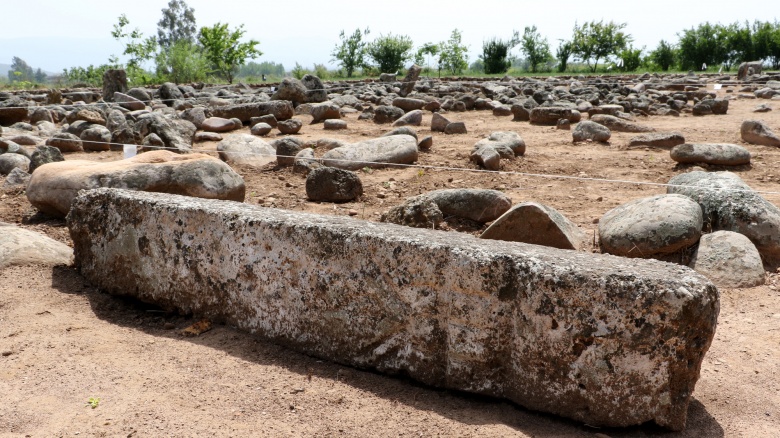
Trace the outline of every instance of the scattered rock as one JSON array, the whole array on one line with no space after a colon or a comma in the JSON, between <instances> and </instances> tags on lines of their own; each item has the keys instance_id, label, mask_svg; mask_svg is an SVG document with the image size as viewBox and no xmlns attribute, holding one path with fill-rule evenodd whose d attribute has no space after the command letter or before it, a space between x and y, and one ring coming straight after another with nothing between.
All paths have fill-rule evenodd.
<instances>
[{"instance_id":1,"label":"scattered rock","mask_svg":"<svg viewBox=\"0 0 780 438\"><path fill-rule=\"evenodd\" d=\"M387 123L391 123L402 117L406 113L400 108L386 105L382 105L377 107L374 111L374 115L373 119L375 123L382 124Z\"/></svg>"},{"instance_id":2,"label":"scattered rock","mask_svg":"<svg viewBox=\"0 0 780 438\"><path fill-rule=\"evenodd\" d=\"M309 172L306 179L306 192L309 200L323 202L346 202L354 200L363 194L363 186L359 177L355 172L331 167L320 167Z\"/></svg>"},{"instance_id":3,"label":"scattered rock","mask_svg":"<svg viewBox=\"0 0 780 438\"><path fill-rule=\"evenodd\" d=\"M275 100L275 101L240 104L212 107L211 110L212 116L226 118L226 119L237 118L244 123L249 123L255 117L270 115L274 116L274 120L286 120L292 118L295 113L294 108L291 102L286 100ZM257 122L263 122L268 123L272 126L275 125L267 120L257 120Z\"/></svg>"},{"instance_id":4,"label":"scattered rock","mask_svg":"<svg viewBox=\"0 0 780 438\"><path fill-rule=\"evenodd\" d=\"M118 103L122 107L131 111L145 110L146 106L145 103L133 97L122 92L115 92L113 96L114 96L114 101Z\"/></svg>"},{"instance_id":5,"label":"scattered rock","mask_svg":"<svg viewBox=\"0 0 780 438\"><path fill-rule=\"evenodd\" d=\"M717 287L736 288L754 287L765 284L765 273L760 254L752 242L744 235L729 231L716 231L710 234L706 234L701 237L698 248L689 266L712 281Z\"/></svg>"},{"instance_id":6,"label":"scattered rock","mask_svg":"<svg viewBox=\"0 0 780 438\"><path fill-rule=\"evenodd\" d=\"M447 118L438 113L434 113L432 116L431 125L431 131L436 132L445 132L446 127L451 123Z\"/></svg>"},{"instance_id":7,"label":"scattered rock","mask_svg":"<svg viewBox=\"0 0 780 438\"><path fill-rule=\"evenodd\" d=\"M0 270L10 266L37 265L53 266L60 265L70 265L73 260L73 250L69 246L38 233L9 224L0 222Z\"/></svg>"},{"instance_id":8,"label":"scattered rock","mask_svg":"<svg viewBox=\"0 0 780 438\"><path fill-rule=\"evenodd\" d=\"M423 109L427 103L425 100L419 99L409 98L405 98L401 97L393 100L392 105L396 107L400 108L406 112Z\"/></svg>"},{"instance_id":9,"label":"scattered rock","mask_svg":"<svg viewBox=\"0 0 780 438\"><path fill-rule=\"evenodd\" d=\"M667 192L688 196L700 205L706 227L714 231L723 230L741 233L752 241L766 262L780 261L780 209L756 193L735 174L730 172L710 172L694 171L678 175L670 179Z\"/></svg>"},{"instance_id":10,"label":"scattered rock","mask_svg":"<svg viewBox=\"0 0 780 438\"><path fill-rule=\"evenodd\" d=\"M532 124L546 125L555 126L561 118L573 121L573 109L566 107L561 107L551 106L543 107L539 106L534 108L530 111L530 115L529 119Z\"/></svg>"},{"instance_id":11,"label":"scattered rock","mask_svg":"<svg viewBox=\"0 0 780 438\"><path fill-rule=\"evenodd\" d=\"M262 167L268 164L276 161L276 150L273 146L254 136L246 134L233 134L218 143L216 148L219 154L220 159L232 165L246 165L256 167Z\"/></svg>"},{"instance_id":12,"label":"scattered rock","mask_svg":"<svg viewBox=\"0 0 780 438\"><path fill-rule=\"evenodd\" d=\"M105 127L101 125L93 125L93 126L85 130L81 133L80 138L82 141L82 146L85 151L106 151L110 150L111 136L111 132Z\"/></svg>"},{"instance_id":13,"label":"scattered rock","mask_svg":"<svg viewBox=\"0 0 780 438\"><path fill-rule=\"evenodd\" d=\"M470 153L470 160L480 166L487 170L496 171L500 170L500 160L501 156L495 148L491 146L484 146L474 150Z\"/></svg>"},{"instance_id":14,"label":"scattered rock","mask_svg":"<svg viewBox=\"0 0 780 438\"><path fill-rule=\"evenodd\" d=\"M450 134L466 134L467 132L466 126L464 122L450 122L445 128L444 133L449 135Z\"/></svg>"},{"instance_id":15,"label":"scattered rock","mask_svg":"<svg viewBox=\"0 0 780 438\"><path fill-rule=\"evenodd\" d=\"M347 123L345 120L330 119L324 122L324 129L327 130L343 130L348 128Z\"/></svg>"},{"instance_id":16,"label":"scattered rock","mask_svg":"<svg viewBox=\"0 0 780 438\"><path fill-rule=\"evenodd\" d=\"M4 176L9 174L15 169L19 169L27 172L29 168L30 163L30 159L24 155L12 153L0 154L0 175Z\"/></svg>"},{"instance_id":17,"label":"scattered rock","mask_svg":"<svg viewBox=\"0 0 780 438\"><path fill-rule=\"evenodd\" d=\"M702 163L714 165L736 166L750 164L751 155L749 151L741 146L733 144L711 144L698 143L694 144L684 144L676 146L670 151L670 155L673 160L680 163Z\"/></svg>"},{"instance_id":18,"label":"scattered rock","mask_svg":"<svg viewBox=\"0 0 780 438\"><path fill-rule=\"evenodd\" d=\"M585 141L608 142L611 137L611 131L607 127L592 121L582 121L577 124L572 132L573 142L575 143Z\"/></svg>"},{"instance_id":19,"label":"scattered rock","mask_svg":"<svg viewBox=\"0 0 780 438\"><path fill-rule=\"evenodd\" d=\"M758 145L780 147L780 139L763 121L757 120L746 120L742 122L740 131L742 140L748 143Z\"/></svg>"},{"instance_id":20,"label":"scattered rock","mask_svg":"<svg viewBox=\"0 0 780 438\"><path fill-rule=\"evenodd\" d=\"M306 175L313 170L322 167L322 165L319 161L315 159L314 151L309 147L303 149L297 154L296 154L293 166L293 172L296 173Z\"/></svg>"},{"instance_id":21,"label":"scattered rock","mask_svg":"<svg viewBox=\"0 0 780 438\"><path fill-rule=\"evenodd\" d=\"M605 114L596 114L590 117L591 121L605 126L613 131L620 132L651 132L656 130L651 127L633 123L617 117Z\"/></svg>"},{"instance_id":22,"label":"scattered rock","mask_svg":"<svg viewBox=\"0 0 780 438\"><path fill-rule=\"evenodd\" d=\"M194 135L193 142L200 142L215 141L217 142L223 140L223 136L218 133L212 132L199 132Z\"/></svg>"},{"instance_id":23,"label":"scattered rock","mask_svg":"<svg viewBox=\"0 0 780 438\"><path fill-rule=\"evenodd\" d=\"M402 83L398 94L402 97L405 97L412 92L421 72L423 68L415 64L414 64L407 70L407 74Z\"/></svg>"},{"instance_id":24,"label":"scattered rock","mask_svg":"<svg viewBox=\"0 0 780 438\"><path fill-rule=\"evenodd\" d=\"M392 208L381 216L381 221L410 227L436 229L444 220L442 213L435 202L429 197L425 195L421 195L415 197L409 198L402 204Z\"/></svg>"},{"instance_id":25,"label":"scattered rock","mask_svg":"<svg viewBox=\"0 0 780 438\"><path fill-rule=\"evenodd\" d=\"M628 147L632 148L635 147L650 147L668 149L685 143L685 138L680 132L671 132L669 133L648 133L637 136L630 139Z\"/></svg>"},{"instance_id":26,"label":"scattered rock","mask_svg":"<svg viewBox=\"0 0 780 438\"><path fill-rule=\"evenodd\" d=\"M402 126L394 129L382 135L384 137L396 135L409 135L413 137L417 140L418 138L416 131L412 128L407 126Z\"/></svg>"},{"instance_id":27,"label":"scattered rock","mask_svg":"<svg viewBox=\"0 0 780 438\"><path fill-rule=\"evenodd\" d=\"M685 196L667 194L638 199L619 206L607 212L599 221L598 228L601 250L606 253L628 257L650 258L663 255L671 254L694 245L700 239L703 222L702 210L696 202Z\"/></svg>"},{"instance_id":28,"label":"scattered rock","mask_svg":"<svg viewBox=\"0 0 780 438\"><path fill-rule=\"evenodd\" d=\"M417 161L418 157L417 143L414 137L407 135L394 135L372 139L333 149L325 153L323 157L323 163L327 166L340 168L348 170L357 170L365 167L378 168L393 164L411 164Z\"/></svg>"},{"instance_id":29,"label":"scattered rock","mask_svg":"<svg viewBox=\"0 0 780 438\"><path fill-rule=\"evenodd\" d=\"M39 167L33 174L26 191L27 197L31 204L43 213L58 217L64 217L70 209L71 203L80 190L105 187L178 194L202 198L231 200L243 202L245 193L244 180L226 164L216 158L203 154L193 154L181 155L166 151L155 151L143 153L125 160L106 162L75 160L51 163Z\"/></svg>"},{"instance_id":30,"label":"scattered rock","mask_svg":"<svg viewBox=\"0 0 780 438\"><path fill-rule=\"evenodd\" d=\"M233 120L219 117L209 117L204 120L201 124L200 129L209 132L228 132L237 129Z\"/></svg>"},{"instance_id":31,"label":"scattered rock","mask_svg":"<svg viewBox=\"0 0 780 438\"><path fill-rule=\"evenodd\" d=\"M561 249L580 250L584 249L587 237L577 226L556 210L551 207L534 202L524 202L513 207L496 220L488 229L483 232L480 238L518 242L547 246Z\"/></svg>"},{"instance_id":32,"label":"scattered rock","mask_svg":"<svg viewBox=\"0 0 780 438\"><path fill-rule=\"evenodd\" d=\"M261 122L253 125L250 129L252 135L260 136L264 136L268 134L272 131L273 127L267 123Z\"/></svg>"},{"instance_id":33,"label":"scattered rock","mask_svg":"<svg viewBox=\"0 0 780 438\"><path fill-rule=\"evenodd\" d=\"M323 102L312 106L311 113L313 119L311 123L314 124L324 122L325 120L336 119L340 119L341 115L340 110L338 106L331 102Z\"/></svg>"},{"instance_id":34,"label":"scattered rock","mask_svg":"<svg viewBox=\"0 0 780 438\"><path fill-rule=\"evenodd\" d=\"M414 110L405 114L393 122L392 126L407 126L405 125L419 126L422 122L422 118L423 114L421 110Z\"/></svg>"},{"instance_id":35,"label":"scattered rock","mask_svg":"<svg viewBox=\"0 0 780 438\"><path fill-rule=\"evenodd\" d=\"M83 148L81 139L75 135L70 133L62 132L51 137L46 141L46 145L54 147L58 149L62 152L79 152L83 151Z\"/></svg>"},{"instance_id":36,"label":"scattered rock","mask_svg":"<svg viewBox=\"0 0 780 438\"><path fill-rule=\"evenodd\" d=\"M64 161L64 158L60 149L50 146L38 146L32 154L28 172L31 174L39 167L48 163Z\"/></svg>"},{"instance_id":37,"label":"scattered rock","mask_svg":"<svg viewBox=\"0 0 780 438\"><path fill-rule=\"evenodd\" d=\"M26 187L29 182L31 175L25 171L19 168L14 168L7 176L3 185L3 189L13 189L22 187Z\"/></svg>"},{"instance_id":38,"label":"scattered rock","mask_svg":"<svg viewBox=\"0 0 780 438\"><path fill-rule=\"evenodd\" d=\"M276 150L276 154L277 164L280 166L290 166L294 164L295 158L300 151L304 149L303 145L298 139L291 137L285 137L280 139L275 140L272 145Z\"/></svg>"},{"instance_id":39,"label":"scattered rock","mask_svg":"<svg viewBox=\"0 0 780 438\"><path fill-rule=\"evenodd\" d=\"M483 223L492 221L504 214L511 206L511 199L500 191L485 189L441 189L424 194L436 203L445 218L452 216L463 218Z\"/></svg>"},{"instance_id":40,"label":"scattered rock","mask_svg":"<svg viewBox=\"0 0 780 438\"><path fill-rule=\"evenodd\" d=\"M277 128L282 134L287 135L292 135L298 133L302 127L302 123L299 119L291 118L293 119L279 121L277 124Z\"/></svg>"},{"instance_id":41,"label":"scattered rock","mask_svg":"<svg viewBox=\"0 0 780 438\"><path fill-rule=\"evenodd\" d=\"M428 150L432 147L433 143L433 137L431 136L427 136L420 140L418 144L418 149L423 150Z\"/></svg>"},{"instance_id":42,"label":"scattered rock","mask_svg":"<svg viewBox=\"0 0 780 438\"><path fill-rule=\"evenodd\" d=\"M772 111L772 107L770 105L766 104L763 104L756 106L753 111L753 112L760 113L764 113Z\"/></svg>"}]
</instances>

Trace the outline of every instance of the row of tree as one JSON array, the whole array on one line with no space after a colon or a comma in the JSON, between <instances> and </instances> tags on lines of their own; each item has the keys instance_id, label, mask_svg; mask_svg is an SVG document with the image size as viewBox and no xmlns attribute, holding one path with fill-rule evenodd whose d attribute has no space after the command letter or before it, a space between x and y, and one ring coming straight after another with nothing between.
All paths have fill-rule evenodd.
<instances>
[{"instance_id":1,"label":"row of tree","mask_svg":"<svg viewBox=\"0 0 780 438\"><path fill-rule=\"evenodd\" d=\"M625 31L626 24L600 20L575 24L571 38L560 40L554 57L549 42L539 32L536 26L525 27L522 35L516 30L509 39L492 38L484 42L481 55L471 66L472 70L480 69L487 74L500 74L506 72L521 59L531 73L554 68L559 72L566 72L573 61L595 73L605 63L623 72L635 71L642 66L664 70L676 67L684 70L721 65L727 70L744 61L762 60L776 69L780 67L780 22L735 23L727 25L705 23L681 32L677 44L662 40L655 49L645 54L645 48L634 48L632 36ZM449 40L437 43L429 42L422 45L414 52L412 39L404 35L382 35L370 42L365 40L370 31L357 29L351 34L341 33L332 54L333 59L344 71L347 77L352 77L355 71L375 66L382 72L392 72L402 69L404 64L412 60L417 64L430 66L430 60L434 61L439 73L460 74L469 67L467 49L461 42L462 34L458 29L453 30ZM523 58L512 56L511 51L518 45Z\"/></svg>"},{"instance_id":2,"label":"row of tree","mask_svg":"<svg viewBox=\"0 0 780 438\"><path fill-rule=\"evenodd\" d=\"M33 82L42 83L46 81L48 75L40 68L34 69L24 60L18 57L13 57L11 66L8 72L8 79L10 83L21 82Z\"/></svg>"}]
</instances>

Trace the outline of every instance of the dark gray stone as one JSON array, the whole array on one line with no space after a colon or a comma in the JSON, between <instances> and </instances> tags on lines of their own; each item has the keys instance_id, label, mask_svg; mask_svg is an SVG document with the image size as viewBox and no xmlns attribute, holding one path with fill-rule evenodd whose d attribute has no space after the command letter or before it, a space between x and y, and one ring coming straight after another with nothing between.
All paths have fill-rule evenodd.
<instances>
[{"instance_id":1,"label":"dark gray stone","mask_svg":"<svg viewBox=\"0 0 780 438\"><path fill-rule=\"evenodd\" d=\"M329 167L320 167L309 172L306 179L306 193L309 200L323 202L348 202L354 200L363 194L363 185L358 175L354 172L346 170Z\"/></svg>"}]
</instances>

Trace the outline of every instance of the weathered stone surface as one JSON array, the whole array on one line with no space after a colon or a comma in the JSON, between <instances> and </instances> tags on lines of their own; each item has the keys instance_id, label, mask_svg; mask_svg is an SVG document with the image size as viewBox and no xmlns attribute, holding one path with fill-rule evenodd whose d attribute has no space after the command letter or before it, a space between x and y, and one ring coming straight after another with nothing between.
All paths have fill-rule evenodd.
<instances>
[{"instance_id":1,"label":"weathered stone surface","mask_svg":"<svg viewBox=\"0 0 780 438\"><path fill-rule=\"evenodd\" d=\"M566 107L535 107L530 112L530 122L535 124L555 126L560 118L564 118L572 121L573 116L572 115L573 109Z\"/></svg>"},{"instance_id":2,"label":"weathered stone surface","mask_svg":"<svg viewBox=\"0 0 780 438\"><path fill-rule=\"evenodd\" d=\"M221 134L212 132L197 132L193 138L193 142L205 142L210 141L219 142L224 138Z\"/></svg>"},{"instance_id":3,"label":"weathered stone surface","mask_svg":"<svg viewBox=\"0 0 780 438\"><path fill-rule=\"evenodd\" d=\"M413 64L408 70L406 75L401 85L399 93L400 97L405 97L413 91L417 80L419 79L420 74L422 71L422 67L415 64Z\"/></svg>"},{"instance_id":4,"label":"weathered stone surface","mask_svg":"<svg viewBox=\"0 0 780 438\"><path fill-rule=\"evenodd\" d=\"M436 132L444 132L447 126L451 122L447 118L438 113L433 113L431 121L431 131Z\"/></svg>"},{"instance_id":5,"label":"weathered stone surface","mask_svg":"<svg viewBox=\"0 0 780 438\"><path fill-rule=\"evenodd\" d=\"M340 110L338 106L331 102L321 102L323 103L316 104L312 106L311 112L312 118L313 116L312 124L324 122L325 120L336 119L340 119L341 117Z\"/></svg>"},{"instance_id":6,"label":"weathered stone surface","mask_svg":"<svg viewBox=\"0 0 780 438\"><path fill-rule=\"evenodd\" d=\"M652 127L630 122L624 119L605 114L596 114L590 117L590 120L594 122L605 126L613 131L620 132L651 132L656 130Z\"/></svg>"},{"instance_id":7,"label":"weathered stone surface","mask_svg":"<svg viewBox=\"0 0 780 438\"><path fill-rule=\"evenodd\" d=\"M377 107L374 111L374 117L373 119L375 123L383 124L386 123L391 123L398 119L402 117L405 113L402 109L392 106L384 105Z\"/></svg>"},{"instance_id":8,"label":"weathered stone surface","mask_svg":"<svg viewBox=\"0 0 780 438\"><path fill-rule=\"evenodd\" d=\"M82 146L85 151L106 151L110 150L111 132L105 127L101 125L93 125L93 126L85 130L81 133L80 138L82 141Z\"/></svg>"},{"instance_id":9,"label":"weathered stone surface","mask_svg":"<svg viewBox=\"0 0 780 438\"><path fill-rule=\"evenodd\" d=\"M135 111L144 110L146 106L145 103L129 95L125 94L121 92L115 92L113 96L115 101L122 107L131 111Z\"/></svg>"},{"instance_id":10,"label":"weathered stone surface","mask_svg":"<svg viewBox=\"0 0 780 438\"><path fill-rule=\"evenodd\" d=\"M487 145L473 150L470 155L470 160L478 165L483 167L488 170L497 171L500 169L500 161L501 155L493 146Z\"/></svg>"},{"instance_id":11,"label":"weathered stone surface","mask_svg":"<svg viewBox=\"0 0 780 438\"><path fill-rule=\"evenodd\" d=\"M294 160L293 168L293 172L299 174L308 175L312 171L323 166L315 157L313 149L307 147L297 153Z\"/></svg>"},{"instance_id":12,"label":"weathered stone surface","mask_svg":"<svg viewBox=\"0 0 780 438\"><path fill-rule=\"evenodd\" d=\"M728 107L728 100L722 99L705 99L693 106L692 113L695 116L700 116L713 114L716 115L722 115L727 113Z\"/></svg>"},{"instance_id":13,"label":"weathered stone surface","mask_svg":"<svg viewBox=\"0 0 780 438\"><path fill-rule=\"evenodd\" d=\"M763 69L763 61L752 61L750 62L744 62L739 65L738 70L738 74L737 76L738 80L742 80L746 79L748 75L755 74L761 74Z\"/></svg>"},{"instance_id":14,"label":"weathered stone surface","mask_svg":"<svg viewBox=\"0 0 780 438\"><path fill-rule=\"evenodd\" d=\"M55 134L55 135L46 140L46 145L49 146L54 147L58 149L62 152L78 152L83 151L82 142L80 138L73 134L65 132Z\"/></svg>"},{"instance_id":15,"label":"weathered stone surface","mask_svg":"<svg viewBox=\"0 0 780 438\"><path fill-rule=\"evenodd\" d=\"M706 226L714 231L721 230L733 231L743 234L753 242L765 261L771 262L780 261L780 209L756 193L735 174L730 172L707 172L696 171L678 175L670 179L667 193L681 194L689 197L700 204Z\"/></svg>"},{"instance_id":16,"label":"weathered stone surface","mask_svg":"<svg viewBox=\"0 0 780 438\"><path fill-rule=\"evenodd\" d=\"M296 134L300 131L302 127L302 123L299 119L291 118L291 119L279 121L277 124L277 128L281 134L288 135Z\"/></svg>"},{"instance_id":17,"label":"weathered stone surface","mask_svg":"<svg viewBox=\"0 0 780 438\"><path fill-rule=\"evenodd\" d=\"M24 155L12 153L8 153L4 154L0 154L0 175L4 176L9 174L15 169L20 169L26 172L29 169L30 159Z\"/></svg>"},{"instance_id":18,"label":"weathered stone surface","mask_svg":"<svg viewBox=\"0 0 780 438\"><path fill-rule=\"evenodd\" d=\"M595 122L585 120L587 121L582 121L577 124L572 132L573 143L585 141L608 142L611 137L611 131L607 127Z\"/></svg>"},{"instance_id":19,"label":"weathered stone surface","mask_svg":"<svg viewBox=\"0 0 780 438\"><path fill-rule=\"evenodd\" d=\"M423 109L427 102L425 100L412 98L397 98L392 101L393 106L400 108L406 112Z\"/></svg>"},{"instance_id":20,"label":"weathered stone surface","mask_svg":"<svg viewBox=\"0 0 780 438\"><path fill-rule=\"evenodd\" d=\"M326 102L328 93L324 84L319 77L309 74L307 74L302 77L301 82L306 89L306 102L311 103Z\"/></svg>"},{"instance_id":21,"label":"weathered stone surface","mask_svg":"<svg viewBox=\"0 0 780 438\"><path fill-rule=\"evenodd\" d=\"M689 266L712 281L717 287L737 288L752 287L764 284L765 280L765 272L759 252L750 240L744 235L729 231L717 231L701 236L698 248Z\"/></svg>"},{"instance_id":22,"label":"weathered stone surface","mask_svg":"<svg viewBox=\"0 0 780 438\"><path fill-rule=\"evenodd\" d=\"M685 138L680 132L671 132L669 133L648 133L637 136L630 139L628 147L646 147L665 148L663 149L671 148L685 143Z\"/></svg>"},{"instance_id":23,"label":"weathered stone surface","mask_svg":"<svg viewBox=\"0 0 780 438\"><path fill-rule=\"evenodd\" d=\"M168 82L160 86L159 90L159 94L162 101L165 105L169 106L173 106L174 102L184 97L181 91L176 84Z\"/></svg>"},{"instance_id":24,"label":"weathered stone surface","mask_svg":"<svg viewBox=\"0 0 780 438\"><path fill-rule=\"evenodd\" d=\"M392 135L394 136L381 137L360 142L330 150L323 155L323 165L349 170L358 170L365 167L376 168L385 167L392 164L411 164L417 161L418 157L417 143L414 137L407 135Z\"/></svg>"},{"instance_id":25,"label":"weathered stone surface","mask_svg":"<svg viewBox=\"0 0 780 438\"><path fill-rule=\"evenodd\" d=\"M284 78L271 98L274 101L290 101L294 106L307 102L307 90L300 80L293 78Z\"/></svg>"},{"instance_id":26,"label":"weathered stone surface","mask_svg":"<svg viewBox=\"0 0 780 438\"><path fill-rule=\"evenodd\" d=\"M323 122L323 129L328 130L343 130L348 128L347 122L345 120L335 119L330 119Z\"/></svg>"},{"instance_id":27,"label":"weathered stone surface","mask_svg":"<svg viewBox=\"0 0 780 438\"><path fill-rule=\"evenodd\" d=\"M63 265L70 265L73 260L73 250L66 245L41 234L6 223L0 222L0 270L10 266L32 265L31 264L48 266Z\"/></svg>"},{"instance_id":28,"label":"weathered stone surface","mask_svg":"<svg viewBox=\"0 0 780 438\"><path fill-rule=\"evenodd\" d=\"M390 131L382 135L383 137L397 135L409 135L413 137L417 140L418 138L416 131L412 128L408 126L400 126L402 127L397 127Z\"/></svg>"},{"instance_id":29,"label":"weathered stone surface","mask_svg":"<svg viewBox=\"0 0 780 438\"><path fill-rule=\"evenodd\" d=\"M34 152L32 153L31 160L28 172L32 174L34 170L44 164L54 162L65 161L61 151L57 148L50 146L38 146Z\"/></svg>"},{"instance_id":30,"label":"weathered stone surface","mask_svg":"<svg viewBox=\"0 0 780 438\"><path fill-rule=\"evenodd\" d=\"M123 93L127 91L127 76L125 70L121 69L109 69L104 72L102 80L103 82L102 97L104 101L109 102L119 101L115 99L115 92Z\"/></svg>"},{"instance_id":31,"label":"weathered stone surface","mask_svg":"<svg viewBox=\"0 0 780 438\"><path fill-rule=\"evenodd\" d=\"M276 151L277 164L280 166L290 166L294 164L295 157L304 147L301 141L293 137L283 137L285 138L278 139L272 142L272 145Z\"/></svg>"},{"instance_id":32,"label":"weathered stone surface","mask_svg":"<svg viewBox=\"0 0 780 438\"><path fill-rule=\"evenodd\" d=\"M181 152L187 152L191 150L192 144L192 140L196 131L195 125L188 121L180 119L171 119L166 117L160 113L155 112L142 115L138 120L135 126L136 130L142 138L150 134L156 134L164 142L164 147Z\"/></svg>"},{"instance_id":33,"label":"weathered stone surface","mask_svg":"<svg viewBox=\"0 0 780 438\"><path fill-rule=\"evenodd\" d=\"M466 134L467 130L466 126L464 122L452 122L447 124L445 128L444 133L449 135L456 134Z\"/></svg>"},{"instance_id":34,"label":"weathered stone surface","mask_svg":"<svg viewBox=\"0 0 780 438\"><path fill-rule=\"evenodd\" d=\"M707 164L733 166L749 164L751 157L750 152L742 146L730 144L690 143L679 145L670 150L670 155L673 160L680 163L703 163Z\"/></svg>"},{"instance_id":35,"label":"weathered stone surface","mask_svg":"<svg viewBox=\"0 0 780 438\"><path fill-rule=\"evenodd\" d=\"M524 202L513 207L496 220L488 229L483 232L479 238L527 243L563 249L580 250L585 246L586 236L578 227L554 208L534 202Z\"/></svg>"},{"instance_id":36,"label":"weathered stone surface","mask_svg":"<svg viewBox=\"0 0 780 438\"><path fill-rule=\"evenodd\" d=\"M268 134L273 130L272 126L266 123L261 122L254 125L250 128L251 135L264 136Z\"/></svg>"},{"instance_id":37,"label":"weathered stone surface","mask_svg":"<svg viewBox=\"0 0 780 438\"><path fill-rule=\"evenodd\" d=\"M757 120L746 120L742 122L740 130L741 137L745 142L758 145L780 147L780 139L763 121Z\"/></svg>"},{"instance_id":38,"label":"weathered stone surface","mask_svg":"<svg viewBox=\"0 0 780 438\"><path fill-rule=\"evenodd\" d=\"M413 126L421 126L423 114L422 110L414 110L409 112L408 112L393 122L392 126L396 126L397 127L410 125Z\"/></svg>"},{"instance_id":39,"label":"weathered stone surface","mask_svg":"<svg viewBox=\"0 0 780 438\"><path fill-rule=\"evenodd\" d=\"M308 173L305 186L308 199L321 202L346 202L351 201L363 194L363 186L359 177L355 172L331 167L320 167Z\"/></svg>"},{"instance_id":40,"label":"weathered stone surface","mask_svg":"<svg viewBox=\"0 0 780 438\"><path fill-rule=\"evenodd\" d=\"M227 119L219 117L209 117L204 120L201 124L200 130L201 129L208 132L228 132L237 129L234 122L230 119Z\"/></svg>"},{"instance_id":41,"label":"weathered stone surface","mask_svg":"<svg viewBox=\"0 0 780 438\"><path fill-rule=\"evenodd\" d=\"M393 207L381 216L381 221L409 227L435 229L444 219L443 215L435 202L425 195L408 198L403 204Z\"/></svg>"},{"instance_id":42,"label":"weathered stone surface","mask_svg":"<svg viewBox=\"0 0 780 438\"><path fill-rule=\"evenodd\" d=\"M268 143L251 135L243 134L233 134L220 141L217 145L217 149L220 159L232 165L244 165L256 167L261 167L276 161L276 149Z\"/></svg>"},{"instance_id":43,"label":"weathered stone surface","mask_svg":"<svg viewBox=\"0 0 780 438\"><path fill-rule=\"evenodd\" d=\"M15 168L9 172L3 184L3 189L10 189L21 188L26 187L28 183L31 176L29 173L19 168Z\"/></svg>"},{"instance_id":44,"label":"weathered stone surface","mask_svg":"<svg viewBox=\"0 0 780 438\"><path fill-rule=\"evenodd\" d=\"M180 155L167 151L155 151L141 154L128 159L110 162L100 162L81 160L75 160L51 163L39 167L33 174L26 192L27 197L31 204L43 213L58 217L66 216L73 200L79 191L103 187L122 188L143 191L163 192L205 198L244 201L245 187L243 179L226 164L216 158L203 154Z\"/></svg>"},{"instance_id":45,"label":"weathered stone surface","mask_svg":"<svg viewBox=\"0 0 780 438\"><path fill-rule=\"evenodd\" d=\"M435 202L442 213L445 217L454 216L468 219L479 222L490 222L504 214L511 206L511 199L500 191L487 189L443 189L430 192L425 195Z\"/></svg>"},{"instance_id":46,"label":"weathered stone surface","mask_svg":"<svg viewBox=\"0 0 780 438\"><path fill-rule=\"evenodd\" d=\"M28 107L30 107L27 101L16 97L11 98L6 100L0 101L0 125L9 126L15 123L23 121L28 118Z\"/></svg>"},{"instance_id":47,"label":"weathered stone surface","mask_svg":"<svg viewBox=\"0 0 780 438\"><path fill-rule=\"evenodd\" d=\"M294 108L291 102L286 100L230 105L211 108L212 116L230 119L237 118L244 123L248 123L254 117L258 117L266 115L273 115L276 120L287 120L294 116Z\"/></svg>"},{"instance_id":48,"label":"weathered stone surface","mask_svg":"<svg viewBox=\"0 0 780 438\"><path fill-rule=\"evenodd\" d=\"M473 151L476 151L484 147L488 146L493 148L500 154L502 158L509 158L509 159L524 155L526 149L526 145L523 139L516 132L510 131L497 131L491 133L488 137L477 142L473 147Z\"/></svg>"},{"instance_id":49,"label":"weathered stone surface","mask_svg":"<svg viewBox=\"0 0 780 438\"><path fill-rule=\"evenodd\" d=\"M702 276L685 267L659 262L581 253L518 243L479 239L463 234L414 229L333 216L324 216L153 193L101 189L82 193L67 218L79 271L92 285L113 294L132 295L144 301L217 320L260 335L269 340L328 360L389 373L402 373L427 384L507 398L529 408L569 417L593 426L627 426L652 421L674 430L682 430L702 360L713 338L719 307L718 290Z\"/></svg>"},{"instance_id":50,"label":"weathered stone surface","mask_svg":"<svg viewBox=\"0 0 780 438\"><path fill-rule=\"evenodd\" d=\"M621 205L609 211L600 219L598 227L602 252L627 257L647 258L674 253L693 245L700 239L703 222L702 210L697 203L685 196L667 194L638 199Z\"/></svg>"},{"instance_id":51,"label":"weathered stone surface","mask_svg":"<svg viewBox=\"0 0 780 438\"><path fill-rule=\"evenodd\" d=\"M420 140L418 144L418 149L423 150L428 150L432 147L433 143L433 137L431 136L427 136Z\"/></svg>"}]
</instances>

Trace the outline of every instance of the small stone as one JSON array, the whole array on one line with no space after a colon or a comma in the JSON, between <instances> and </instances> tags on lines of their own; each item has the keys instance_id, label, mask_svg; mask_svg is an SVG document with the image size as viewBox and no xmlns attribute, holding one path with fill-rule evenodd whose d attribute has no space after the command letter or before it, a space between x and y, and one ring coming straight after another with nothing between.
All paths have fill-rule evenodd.
<instances>
[{"instance_id":1,"label":"small stone","mask_svg":"<svg viewBox=\"0 0 780 438\"><path fill-rule=\"evenodd\" d=\"M11 356L14 353L11 351L7 350L2 352L2 356L5 357Z\"/></svg>"}]
</instances>

